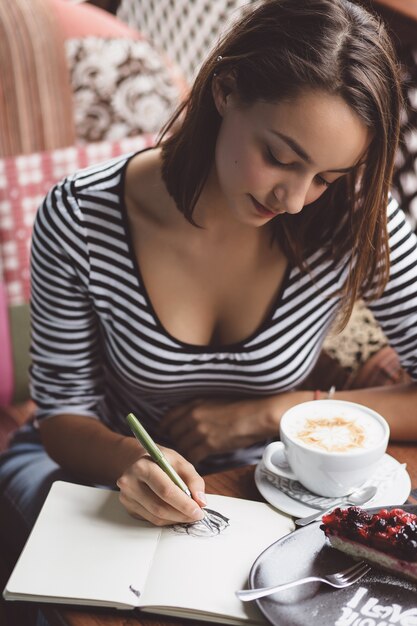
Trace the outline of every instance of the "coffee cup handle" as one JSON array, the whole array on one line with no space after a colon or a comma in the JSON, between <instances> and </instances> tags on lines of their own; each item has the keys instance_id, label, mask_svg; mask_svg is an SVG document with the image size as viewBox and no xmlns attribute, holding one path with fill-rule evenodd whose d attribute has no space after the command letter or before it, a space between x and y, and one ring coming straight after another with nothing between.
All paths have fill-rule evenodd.
<instances>
[{"instance_id":1,"label":"coffee cup handle","mask_svg":"<svg viewBox=\"0 0 417 626\"><path fill-rule=\"evenodd\" d=\"M275 474L289 478L293 480L297 479L295 475L292 471L288 463L284 444L281 441L269 443L264 450L262 460L266 469ZM279 456L281 460L281 463L273 463L272 458L274 455Z\"/></svg>"}]
</instances>

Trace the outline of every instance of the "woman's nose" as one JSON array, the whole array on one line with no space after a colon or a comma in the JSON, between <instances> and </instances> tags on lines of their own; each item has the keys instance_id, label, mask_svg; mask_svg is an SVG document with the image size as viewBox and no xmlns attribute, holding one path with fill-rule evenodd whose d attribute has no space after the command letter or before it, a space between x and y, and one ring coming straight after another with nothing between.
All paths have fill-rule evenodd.
<instances>
[{"instance_id":1,"label":"woman's nose","mask_svg":"<svg viewBox=\"0 0 417 626\"><path fill-rule=\"evenodd\" d=\"M277 200L279 204L279 207L283 209L286 213L293 214L299 213L305 205L305 193L303 193L301 189L297 189L293 190L292 189L284 188L280 186L274 190L274 195Z\"/></svg>"},{"instance_id":2,"label":"woman's nose","mask_svg":"<svg viewBox=\"0 0 417 626\"><path fill-rule=\"evenodd\" d=\"M301 180L297 179L290 184L280 184L275 187L274 191L274 195L278 202L280 207L286 212L290 214L296 214L300 212L306 204L311 202L316 198L310 197L312 195L311 180Z\"/></svg>"}]
</instances>

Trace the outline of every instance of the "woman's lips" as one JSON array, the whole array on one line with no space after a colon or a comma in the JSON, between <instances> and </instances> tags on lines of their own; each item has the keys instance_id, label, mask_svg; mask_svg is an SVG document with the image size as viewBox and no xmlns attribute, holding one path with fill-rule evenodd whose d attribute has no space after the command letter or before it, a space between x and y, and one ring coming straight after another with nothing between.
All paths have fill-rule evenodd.
<instances>
[{"instance_id":1,"label":"woman's lips","mask_svg":"<svg viewBox=\"0 0 417 626\"><path fill-rule=\"evenodd\" d=\"M262 215L260 216L272 218L281 212L275 212L268 209L263 205L256 200L255 199L251 194L250 197L255 208L258 214Z\"/></svg>"}]
</instances>

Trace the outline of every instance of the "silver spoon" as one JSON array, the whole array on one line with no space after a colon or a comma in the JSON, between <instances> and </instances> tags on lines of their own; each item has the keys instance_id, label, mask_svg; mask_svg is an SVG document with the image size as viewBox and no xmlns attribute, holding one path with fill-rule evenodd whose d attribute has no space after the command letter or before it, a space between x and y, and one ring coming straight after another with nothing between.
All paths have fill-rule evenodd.
<instances>
[{"instance_id":1,"label":"silver spoon","mask_svg":"<svg viewBox=\"0 0 417 626\"><path fill-rule=\"evenodd\" d=\"M369 485L356 490L347 496L344 500L342 506L347 505L360 505L364 504L374 497L377 491L377 487ZM316 512L306 517L300 518L295 520L295 524L298 526L305 526L320 518L334 509L336 507L332 506L329 509Z\"/></svg>"}]
</instances>

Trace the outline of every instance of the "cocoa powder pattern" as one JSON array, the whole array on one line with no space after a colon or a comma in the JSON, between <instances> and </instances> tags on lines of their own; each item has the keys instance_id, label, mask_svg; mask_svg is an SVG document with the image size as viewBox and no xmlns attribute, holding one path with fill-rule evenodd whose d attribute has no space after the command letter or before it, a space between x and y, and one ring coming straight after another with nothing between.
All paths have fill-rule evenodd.
<instances>
[{"instance_id":1,"label":"cocoa powder pattern","mask_svg":"<svg viewBox=\"0 0 417 626\"><path fill-rule=\"evenodd\" d=\"M329 452L344 452L364 447L365 439L365 433L362 427L354 421L341 417L331 418L307 419L305 427L301 431L297 433L297 438L306 445L316 447ZM320 434L321 429L327 429L335 434L330 437L331 442L327 443Z\"/></svg>"}]
</instances>

